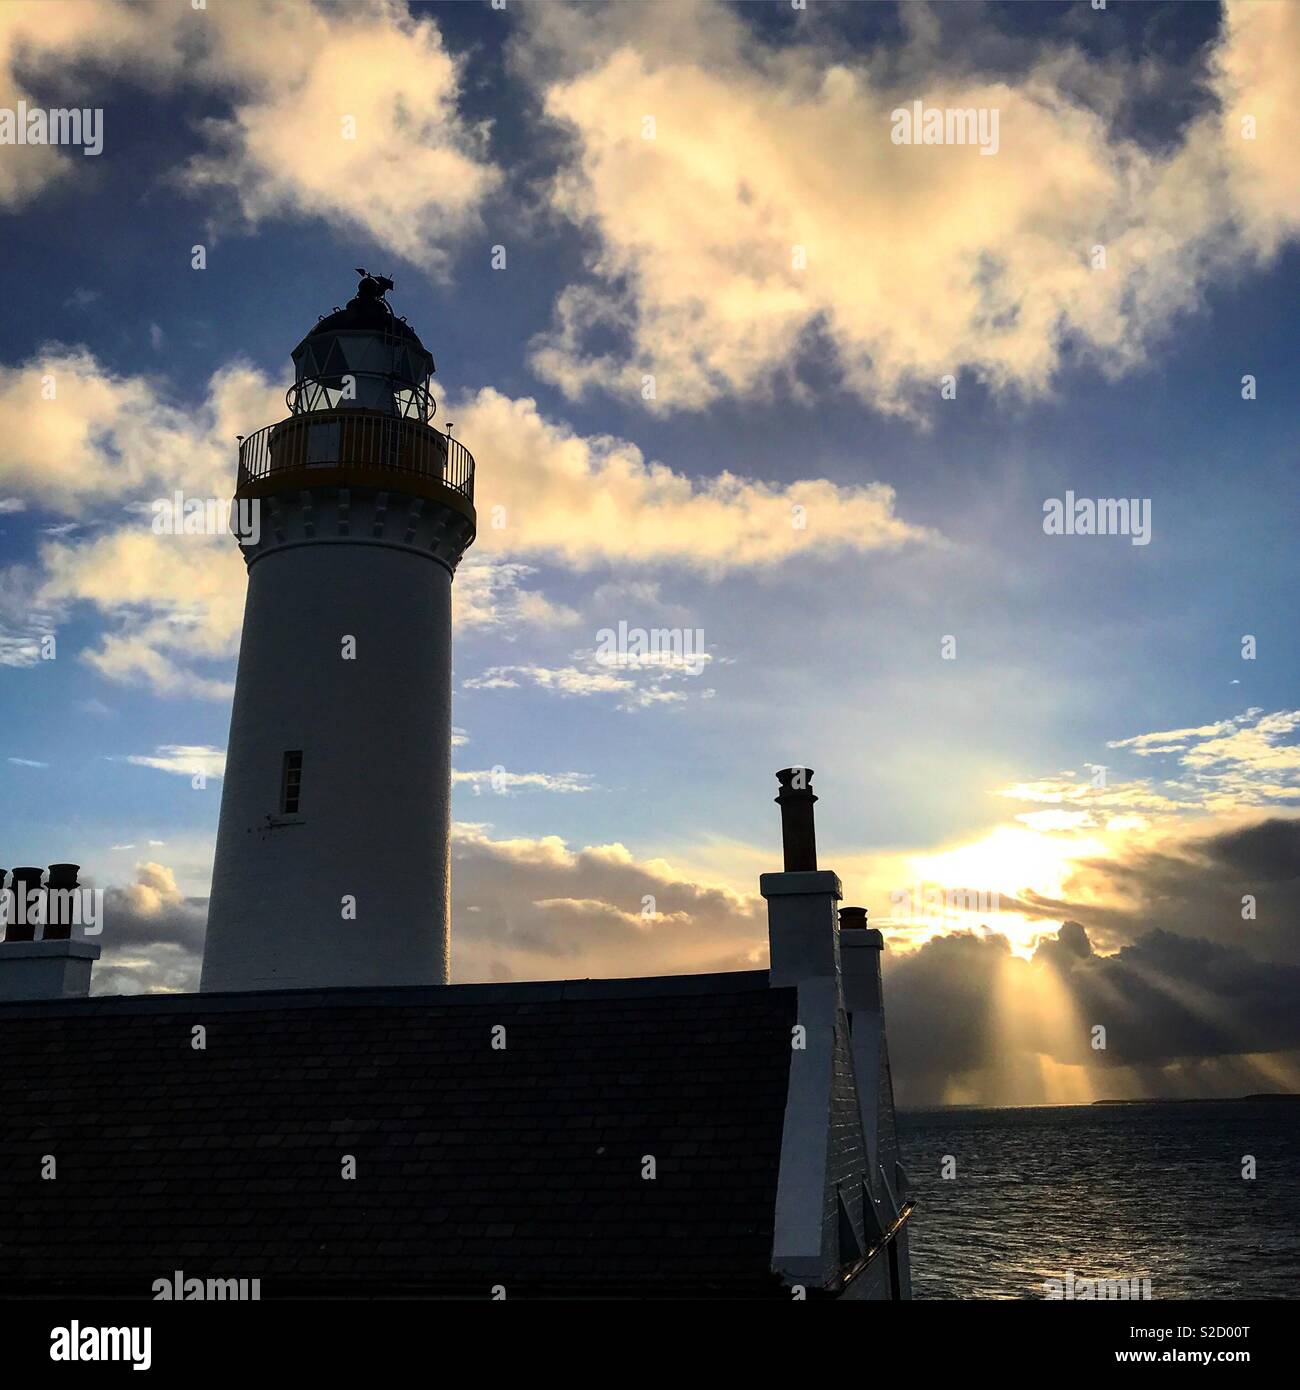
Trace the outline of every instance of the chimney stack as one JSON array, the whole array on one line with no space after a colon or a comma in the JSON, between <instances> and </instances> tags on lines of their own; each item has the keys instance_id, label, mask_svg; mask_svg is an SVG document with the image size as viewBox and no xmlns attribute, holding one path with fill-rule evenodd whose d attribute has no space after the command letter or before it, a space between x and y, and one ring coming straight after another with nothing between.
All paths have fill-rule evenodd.
<instances>
[{"instance_id":1,"label":"chimney stack","mask_svg":"<svg viewBox=\"0 0 1300 1390\"><path fill-rule=\"evenodd\" d=\"M868 912L865 907L840 907L839 916L842 975L845 1006L852 1017L863 1011L879 1013L882 1007L880 956L884 944L881 933L868 925Z\"/></svg>"},{"instance_id":2,"label":"chimney stack","mask_svg":"<svg viewBox=\"0 0 1300 1390\"><path fill-rule=\"evenodd\" d=\"M837 1031L842 1012L837 904L843 893L836 873L817 870L810 769L790 768L778 771L785 871L760 874L760 890L767 903L771 987L797 990L796 1015L803 1038L792 1053L773 1245L773 1268L790 1281L823 1286L839 1260L834 1233L826 1221L830 1122L836 1073Z\"/></svg>"},{"instance_id":3,"label":"chimney stack","mask_svg":"<svg viewBox=\"0 0 1300 1390\"><path fill-rule=\"evenodd\" d=\"M100 946L84 939L71 939L71 927L80 918L67 894L78 889L78 864L51 864L49 882L41 897L42 868L33 866L12 869L12 893L4 940L0 942L0 1001L22 1001L81 998L88 996L93 963L101 954ZM35 940L37 923L28 912L33 905L44 922L41 940Z\"/></svg>"},{"instance_id":4,"label":"chimney stack","mask_svg":"<svg viewBox=\"0 0 1300 1390\"><path fill-rule=\"evenodd\" d=\"M775 800L781 809L785 872L809 872L817 870L817 858L813 807L818 799L811 789L812 768L787 768L776 773L781 788Z\"/></svg>"}]
</instances>

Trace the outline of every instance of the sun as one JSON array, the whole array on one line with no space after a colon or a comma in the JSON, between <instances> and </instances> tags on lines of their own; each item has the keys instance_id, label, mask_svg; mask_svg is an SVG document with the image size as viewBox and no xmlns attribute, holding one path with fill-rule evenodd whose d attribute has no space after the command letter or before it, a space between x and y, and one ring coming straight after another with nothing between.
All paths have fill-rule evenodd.
<instances>
[{"instance_id":1,"label":"sun","mask_svg":"<svg viewBox=\"0 0 1300 1390\"><path fill-rule=\"evenodd\" d=\"M910 928L908 938L917 945L935 935L961 929L986 929L1006 936L1014 954L1028 958L1041 938L1054 933L1060 924L1019 913L1005 904L1031 893L1048 898L1061 897L1075 863L1081 858L1104 857L1108 848L1098 837L1044 833L1025 826L997 826L979 840L935 853L909 856L906 862L912 880L907 888L891 893L890 911L882 924Z\"/></svg>"}]
</instances>

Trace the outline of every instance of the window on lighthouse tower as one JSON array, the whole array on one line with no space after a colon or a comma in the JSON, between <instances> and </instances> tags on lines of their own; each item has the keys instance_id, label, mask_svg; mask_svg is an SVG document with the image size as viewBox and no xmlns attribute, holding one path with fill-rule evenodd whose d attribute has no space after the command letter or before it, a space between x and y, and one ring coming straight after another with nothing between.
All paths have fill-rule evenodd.
<instances>
[{"instance_id":1,"label":"window on lighthouse tower","mask_svg":"<svg viewBox=\"0 0 1300 1390\"><path fill-rule=\"evenodd\" d=\"M283 756L281 803L280 810L281 814L297 814L299 809L303 754L299 751L286 751Z\"/></svg>"}]
</instances>

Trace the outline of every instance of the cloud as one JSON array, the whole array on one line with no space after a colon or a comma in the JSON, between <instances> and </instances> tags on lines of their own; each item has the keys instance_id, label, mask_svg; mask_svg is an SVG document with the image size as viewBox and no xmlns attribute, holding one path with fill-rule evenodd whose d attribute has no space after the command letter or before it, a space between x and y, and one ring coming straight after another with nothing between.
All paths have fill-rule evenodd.
<instances>
[{"instance_id":1,"label":"cloud","mask_svg":"<svg viewBox=\"0 0 1300 1390\"><path fill-rule=\"evenodd\" d=\"M88 62L109 63L136 80L157 79L180 63L180 51L173 45L180 32L178 22L163 8L147 10L106 0L71 0L53 7L40 0L10 0L0 7L0 107L14 110L21 99L36 107L35 88L61 93L78 106L95 105L75 88L76 69ZM88 170L96 161L46 146L0 146L0 209L20 208L53 184Z\"/></svg>"},{"instance_id":2,"label":"cloud","mask_svg":"<svg viewBox=\"0 0 1300 1390\"><path fill-rule=\"evenodd\" d=\"M1227 814L1249 807L1300 801L1300 745L1292 739L1300 725L1300 711L1267 712L1254 707L1237 716L1205 725L1143 734L1108 742L1107 747L1145 758L1172 757L1182 772L1156 781L1147 778L1121 779L1113 768L1087 765L1094 776L1081 780L1071 773L1012 784L997 790L996 795L1014 801L1052 805L1060 810L1023 812L1015 818L1039 830L1141 827L1147 817L1195 812Z\"/></svg>"},{"instance_id":3,"label":"cloud","mask_svg":"<svg viewBox=\"0 0 1300 1390\"><path fill-rule=\"evenodd\" d=\"M1300 710L1282 710L1269 713L1255 707L1236 717L1205 726L1139 735L1107 745L1116 749L1129 749L1143 758L1174 754L1179 765L1186 770L1184 777L1187 793L1204 809L1226 813L1240 807L1300 800L1300 745L1294 737L1300 726Z\"/></svg>"},{"instance_id":4,"label":"cloud","mask_svg":"<svg viewBox=\"0 0 1300 1390\"><path fill-rule=\"evenodd\" d=\"M136 881L124 886L110 886L105 890L103 932L99 939L103 953L92 974L92 994L127 994L157 992L195 992L198 985L206 923L206 900L185 897L178 889L172 869L153 861L136 864Z\"/></svg>"},{"instance_id":5,"label":"cloud","mask_svg":"<svg viewBox=\"0 0 1300 1390\"><path fill-rule=\"evenodd\" d=\"M155 535L150 527L150 500L182 490L188 498L229 498L235 479L235 435L284 415L282 388L239 359L216 371L198 405L173 405L157 381L114 374L83 348L47 347L22 366L0 368L0 434L14 441L0 456L0 483L44 508L89 521L114 502L133 519L98 525L95 536L53 535L40 549L41 572L0 571L0 662L31 665L38 657L34 624L42 613L53 622L77 604L93 605L106 627L84 656L104 677L168 694L228 699L232 684L213 664L229 661L237 647L245 586L241 558L228 534ZM598 564L669 564L715 575L747 567L768 567L805 551L894 549L932 536L894 516L893 490L878 484L848 489L811 479L779 487L725 475L698 483L662 463L647 463L633 444L605 437L585 437L542 417L532 399L513 400L486 389L459 407L462 425L493 464L478 501L482 519L476 544L459 571L452 598L458 627L563 628L579 621L578 612L527 586L538 571L521 556L540 556L581 571ZM675 702L680 693L611 678L604 689L635 693L635 703ZM561 687L599 678L579 673L554 678Z\"/></svg>"},{"instance_id":6,"label":"cloud","mask_svg":"<svg viewBox=\"0 0 1300 1390\"><path fill-rule=\"evenodd\" d=\"M756 968L766 965L766 933L761 899L688 878L661 860L639 860L620 844L571 849L558 837L495 840L482 825L458 824L453 835L453 973L456 981L617 976Z\"/></svg>"},{"instance_id":7,"label":"cloud","mask_svg":"<svg viewBox=\"0 0 1300 1390\"><path fill-rule=\"evenodd\" d=\"M1154 929L1110 955L1095 952L1081 924L1069 921L1027 961L1012 956L1004 937L963 932L937 937L907 956L886 953L886 1004L899 1098L903 1104L932 1104L974 1098L986 1103L1023 1104L1145 1095L1219 1095L1280 1088L1300 1081L1300 968L1256 960L1235 947ZM1104 1029L1105 1048L1094 1047L1097 1027Z\"/></svg>"},{"instance_id":8,"label":"cloud","mask_svg":"<svg viewBox=\"0 0 1300 1390\"><path fill-rule=\"evenodd\" d=\"M581 615L566 605L554 603L538 590L523 588L524 581L537 574L535 567L523 563L494 559L475 550L468 552L458 569L452 592L454 622L458 628L518 628L524 625L541 628L567 627L579 621Z\"/></svg>"},{"instance_id":9,"label":"cloud","mask_svg":"<svg viewBox=\"0 0 1300 1390\"><path fill-rule=\"evenodd\" d=\"M1046 393L1067 354L1084 356L1112 375L1143 365L1151 347L1210 285L1278 252L1300 220L1300 176L1287 152L1300 140L1300 118L1288 93L1300 26L1297 6L1229 3L1195 113L1167 144L1148 149L1120 128L1117 91L1147 87L1160 75L1153 59L1138 71L1117 54L1096 61L1053 38L1022 44L1016 71L975 72L971 53L938 54L918 21L907 45L848 61L810 25L777 48L762 41L736 11L714 4L645 9L549 6L529 15L519 66L538 83L545 112L569 137L571 154L550 188L551 208L590 236L593 275L559 294L553 326L533 342L533 369L574 398L598 387L637 402L653 377L652 411L698 410L721 398L800 389L800 368L814 355L826 356L845 387L881 410L917 412L937 398L942 375L969 372L998 392ZM891 111L923 97L928 106L998 111L1001 147L993 158L972 147L893 145ZM1241 115L1257 116L1254 139L1242 139ZM1105 247L1105 269L1093 268L1093 247Z\"/></svg>"},{"instance_id":10,"label":"cloud","mask_svg":"<svg viewBox=\"0 0 1300 1390\"><path fill-rule=\"evenodd\" d=\"M205 745L161 745L150 755L127 755L125 759L129 763L185 777L192 777L199 774L212 779L223 777L226 755L224 750Z\"/></svg>"},{"instance_id":11,"label":"cloud","mask_svg":"<svg viewBox=\"0 0 1300 1390\"><path fill-rule=\"evenodd\" d=\"M34 768L49 768L49 762L37 761L23 758L13 757L8 757L6 761L13 765Z\"/></svg>"},{"instance_id":12,"label":"cloud","mask_svg":"<svg viewBox=\"0 0 1300 1390\"><path fill-rule=\"evenodd\" d=\"M108 502L145 498L179 488L197 496L229 497L235 483L235 435L248 432L250 421L272 421L284 415L283 392L245 362L234 360L213 375L204 401L179 405L168 401L160 384L142 376L126 377L109 370L84 348L49 345L20 367L0 366L0 435L7 443L0 455L0 483L30 504L80 520Z\"/></svg>"},{"instance_id":13,"label":"cloud","mask_svg":"<svg viewBox=\"0 0 1300 1390\"><path fill-rule=\"evenodd\" d=\"M634 443L607 436L583 436L543 416L532 398L511 399L488 387L455 406L458 430L481 457L492 461L480 480L478 507L483 520L476 544L490 554L541 555L582 570L598 564L670 565L712 575L773 566L810 551L823 557L837 550L895 550L908 543L937 539L930 533L895 516L893 489L879 482L845 488L819 478L778 485L745 479L727 471L698 481L664 463L648 461Z\"/></svg>"},{"instance_id":14,"label":"cloud","mask_svg":"<svg viewBox=\"0 0 1300 1390\"><path fill-rule=\"evenodd\" d=\"M501 180L487 154L487 126L468 122L458 110L463 64L449 53L433 20L413 17L401 0L367 0L344 7L262 4L257 9L214 7L207 73L239 92L232 118L210 122L208 132L224 153L194 159L184 177L191 189L221 187L234 191L244 215L252 222L283 213L317 216L352 233L360 230L404 259L436 272L446 269L446 242L477 227L479 207Z\"/></svg>"},{"instance_id":15,"label":"cloud","mask_svg":"<svg viewBox=\"0 0 1300 1390\"><path fill-rule=\"evenodd\" d=\"M60 608L46 599L38 600L39 576L33 568L25 565L13 565L0 569L0 666L21 669L34 667L41 661L42 647L53 635L62 616Z\"/></svg>"},{"instance_id":16,"label":"cloud","mask_svg":"<svg viewBox=\"0 0 1300 1390\"><path fill-rule=\"evenodd\" d=\"M496 665L488 668L480 675L463 680L463 687L472 690L503 690L530 687L546 691L564 698L617 697L616 709L633 711L665 704L679 705L688 699L688 692L674 687L673 682L700 676L711 658L709 653L674 658L670 653L647 654L640 657L628 655L613 661L594 650L573 653L576 664L553 668L537 664ZM700 698L711 698L715 692L707 687L697 692Z\"/></svg>"},{"instance_id":17,"label":"cloud","mask_svg":"<svg viewBox=\"0 0 1300 1390\"><path fill-rule=\"evenodd\" d=\"M996 931L945 931L917 949L901 948L893 932L885 958L891 1056L907 1104L967 1098L984 1103L1033 1103L1129 1094L1214 1094L1275 1089L1300 1043L1300 957L1259 954L1219 927L1171 931L1165 923L1179 911L1134 904L1134 917L1147 916L1111 947L1098 949L1086 924L1069 916L1025 959ZM669 973L766 966L766 910L758 895L720 889L657 860L638 859L620 844L573 849L557 837L495 840L485 826L460 824L454 836L454 955L457 981ZM1232 860L1278 875L1294 873L1300 860L1300 822L1199 837L1208 877L1188 885L1189 898ZM1107 1028L1107 1050L1093 1050L1091 1028L1098 1023ZM642 917L644 898L651 897L657 918ZM1300 914L1289 928L1300 944Z\"/></svg>"},{"instance_id":18,"label":"cloud","mask_svg":"<svg viewBox=\"0 0 1300 1390\"><path fill-rule=\"evenodd\" d=\"M1269 817L1210 831L1188 828L1180 833L1160 832L1120 846L1111 857L1084 857L1071 866L1058 894L1022 893L1002 906L1041 920L1077 919L1095 941L1110 949L1131 943L1150 929L1220 941L1259 960L1300 965L1300 819Z\"/></svg>"},{"instance_id":19,"label":"cloud","mask_svg":"<svg viewBox=\"0 0 1300 1390\"><path fill-rule=\"evenodd\" d=\"M0 515L9 515L24 511L27 506L23 499L15 497L0 497Z\"/></svg>"},{"instance_id":20,"label":"cloud","mask_svg":"<svg viewBox=\"0 0 1300 1390\"><path fill-rule=\"evenodd\" d=\"M0 662L32 665L38 658L37 641L79 603L95 607L107 626L83 657L103 675L118 682L146 685L161 693L228 699L232 683L205 666L234 656L242 614L244 581L240 553L228 535L156 536L150 527L149 500L181 490L189 497L229 498L235 481L235 436L253 422L283 415L283 393L245 363L235 361L213 374L205 400L185 409L168 402L156 382L113 374L84 349L47 348L22 367L0 369L0 434L11 442L0 455L0 480L43 508L85 518L123 502L134 520L102 526L92 538L57 534L39 548L40 571L12 567L0 571Z\"/></svg>"},{"instance_id":21,"label":"cloud","mask_svg":"<svg viewBox=\"0 0 1300 1390\"><path fill-rule=\"evenodd\" d=\"M210 146L175 176L192 191L228 191L248 223L279 215L317 216L351 234L364 233L409 261L439 273L447 262L446 243L477 227L479 207L501 179L487 152L488 129L465 119L459 109L463 64L449 53L433 20L413 17L401 0L359 0L345 7L252 0L237 6L213 5L200 14L187 5L141 7L118 0L67 0L56 6L11 0L0 8L0 107L33 97L27 74L69 91L75 74L83 106L87 82L97 77L151 86L191 85L228 101L228 113L208 119L204 128ZM0 206L20 207L56 181L75 177L86 163L48 147L0 147Z\"/></svg>"},{"instance_id":22,"label":"cloud","mask_svg":"<svg viewBox=\"0 0 1300 1390\"><path fill-rule=\"evenodd\" d=\"M41 548L46 577L40 593L47 601L65 604L79 602L92 605L110 626L99 635L98 644L83 650L82 657L106 678L122 683L145 685L159 693L228 700L233 690L230 680L204 672L206 664L231 658L236 650L242 618L245 581L241 557L230 536L157 536L143 522L78 545L52 545Z\"/></svg>"},{"instance_id":23,"label":"cloud","mask_svg":"<svg viewBox=\"0 0 1300 1390\"><path fill-rule=\"evenodd\" d=\"M501 795L512 795L521 790L532 789L564 794L589 792L593 789L591 775L577 772L547 773L521 773L511 772L502 767L485 770L453 770L452 782L469 785L476 795L486 791Z\"/></svg>"}]
</instances>

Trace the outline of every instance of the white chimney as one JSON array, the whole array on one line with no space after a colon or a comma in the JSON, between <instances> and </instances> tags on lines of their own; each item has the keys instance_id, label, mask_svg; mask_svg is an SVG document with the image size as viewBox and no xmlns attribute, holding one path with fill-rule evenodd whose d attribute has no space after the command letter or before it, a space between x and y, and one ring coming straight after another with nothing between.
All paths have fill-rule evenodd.
<instances>
[{"instance_id":1,"label":"white chimney","mask_svg":"<svg viewBox=\"0 0 1300 1390\"><path fill-rule=\"evenodd\" d=\"M760 890L768 904L771 987L796 987L799 1037L793 1039L777 1198L772 1267L789 1280L821 1286L832 1276L838 1257L835 1233L825 1222L836 1034L842 1011L837 913L842 891L837 874L817 869L810 768L779 771L785 871L760 875Z\"/></svg>"},{"instance_id":2,"label":"white chimney","mask_svg":"<svg viewBox=\"0 0 1300 1390\"><path fill-rule=\"evenodd\" d=\"M843 893L838 875L817 866L810 769L789 768L779 772L785 870L760 876L760 888L768 906L771 987L797 990L797 1005L778 1181L772 1267L787 1283L855 1299L903 1299L911 1297L906 1223L912 1204L905 1202L894 1134L894 1112L880 989L880 933L866 927L865 909L837 909Z\"/></svg>"},{"instance_id":3,"label":"white chimney","mask_svg":"<svg viewBox=\"0 0 1300 1390\"><path fill-rule=\"evenodd\" d=\"M51 865L48 889L41 886L42 870L37 867L14 868L11 888L4 889L4 871L0 869L0 922L5 936L0 942L0 1000L12 1001L87 997L94 961L100 957L100 945L71 937L71 921L50 906L61 901L52 894L77 890L77 865Z\"/></svg>"},{"instance_id":4,"label":"white chimney","mask_svg":"<svg viewBox=\"0 0 1300 1390\"><path fill-rule=\"evenodd\" d=\"M840 941L844 999L850 1022L851 1042L859 1091L861 1116L872 1169L879 1175L886 1208L882 1215L892 1221L898 1214L905 1193L897 1160L897 1148L892 1131L894 1108L886 1035L881 973L881 954L884 944L881 932L867 925L867 910L858 906L840 909ZM882 1136L879 1129L882 1110L888 1117L890 1131ZM885 1105L879 1103L883 1093Z\"/></svg>"}]
</instances>

